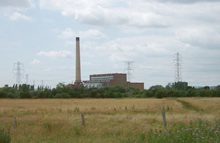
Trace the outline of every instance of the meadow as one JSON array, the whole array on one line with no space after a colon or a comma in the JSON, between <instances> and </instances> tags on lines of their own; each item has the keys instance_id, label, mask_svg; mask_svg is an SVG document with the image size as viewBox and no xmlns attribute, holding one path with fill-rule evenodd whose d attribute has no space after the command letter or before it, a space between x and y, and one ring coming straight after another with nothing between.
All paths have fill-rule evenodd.
<instances>
[{"instance_id":1,"label":"meadow","mask_svg":"<svg viewBox=\"0 0 220 143\"><path fill-rule=\"evenodd\" d=\"M89 142L94 143L112 143L147 142L220 142L220 98L168 98L158 99L152 98L138 99L127 98L123 99L0 99L0 129L10 136L11 143L70 143L74 142L87 143ZM164 129L163 121L161 112L163 108L166 112L167 129ZM81 116L83 112L85 119L85 126L82 125Z\"/></svg>"}]
</instances>

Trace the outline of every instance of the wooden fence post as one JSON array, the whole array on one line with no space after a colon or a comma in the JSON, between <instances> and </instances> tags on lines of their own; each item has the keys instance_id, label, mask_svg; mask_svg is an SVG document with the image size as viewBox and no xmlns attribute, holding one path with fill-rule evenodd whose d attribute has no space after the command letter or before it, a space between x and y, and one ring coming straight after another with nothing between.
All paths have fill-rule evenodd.
<instances>
[{"instance_id":1,"label":"wooden fence post","mask_svg":"<svg viewBox=\"0 0 220 143\"><path fill-rule=\"evenodd\" d=\"M164 106L162 109L162 114L164 126L165 129L167 129L167 124L165 112Z\"/></svg>"},{"instance_id":2,"label":"wooden fence post","mask_svg":"<svg viewBox=\"0 0 220 143\"><path fill-rule=\"evenodd\" d=\"M14 128L16 129L17 128L17 124L16 117L14 117Z\"/></svg>"},{"instance_id":3,"label":"wooden fence post","mask_svg":"<svg viewBox=\"0 0 220 143\"><path fill-rule=\"evenodd\" d=\"M85 128L85 120L84 115L85 114L81 113L82 124Z\"/></svg>"}]
</instances>

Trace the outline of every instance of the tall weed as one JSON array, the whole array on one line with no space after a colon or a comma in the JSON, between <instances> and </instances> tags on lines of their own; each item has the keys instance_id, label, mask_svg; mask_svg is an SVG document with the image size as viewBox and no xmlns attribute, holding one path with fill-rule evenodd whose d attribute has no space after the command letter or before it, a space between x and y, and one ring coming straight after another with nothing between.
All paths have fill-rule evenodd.
<instances>
[{"instance_id":1,"label":"tall weed","mask_svg":"<svg viewBox=\"0 0 220 143\"><path fill-rule=\"evenodd\" d=\"M4 129L0 129L0 143L10 143L11 142L10 131L9 129L7 133Z\"/></svg>"},{"instance_id":2,"label":"tall weed","mask_svg":"<svg viewBox=\"0 0 220 143\"><path fill-rule=\"evenodd\" d=\"M182 143L188 142L186 143L200 142L198 143L216 142L216 143L220 141L220 120L218 120L213 124L212 124L207 121L203 121L200 119L199 118L198 122L190 122L190 123L189 127L182 123L177 123L170 129L166 131L159 130L159 131L156 130L148 132L147 137L149 143L155 143L159 142L168 143L173 143L177 142Z\"/></svg>"}]
</instances>

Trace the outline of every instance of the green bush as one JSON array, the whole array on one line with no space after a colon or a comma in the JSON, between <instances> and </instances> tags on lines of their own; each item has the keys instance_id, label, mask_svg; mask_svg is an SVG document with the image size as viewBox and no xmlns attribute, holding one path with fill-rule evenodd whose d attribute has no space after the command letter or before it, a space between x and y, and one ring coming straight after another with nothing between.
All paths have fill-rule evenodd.
<instances>
[{"instance_id":1,"label":"green bush","mask_svg":"<svg viewBox=\"0 0 220 143\"><path fill-rule=\"evenodd\" d=\"M156 98L161 98L165 97L166 93L165 91L161 90L160 90L156 92L155 95Z\"/></svg>"},{"instance_id":2,"label":"green bush","mask_svg":"<svg viewBox=\"0 0 220 143\"><path fill-rule=\"evenodd\" d=\"M9 92L11 93L8 93L7 97L10 98L17 98L17 96L13 93Z\"/></svg>"},{"instance_id":3,"label":"green bush","mask_svg":"<svg viewBox=\"0 0 220 143\"><path fill-rule=\"evenodd\" d=\"M0 91L0 98L6 98L7 97L7 93L5 92Z\"/></svg>"},{"instance_id":4,"label":"green bush","mask_svg":"<svg viewBox=\"0 0 220 143\"><path fill-rule=\"evenodd\" d=\"M59 93L55 95L54 98L70 98L70 95L67 93Z\"/></svg>"},{"instance_id":5,"label":"green bush","mask_svg":"<svg viewBox=\"0 0 220 143\"><path fill-rule=\"evenodd\" d=\"M9 129L7 133L4 129L0 129L0 143L10 143L11 142L11 138L9 134L10 134L10 133Z\"/></svg>"},{"instance_id":6,"label":"green bush","mask_svg":"<svg viewBox=\"0 0 220 143\"><path fill-rule=\"evenodd\" d=\"M24 91L20 91L20 98L31 98L31 95L29 91L23 92Z\"/></svg>"}]
</instances>

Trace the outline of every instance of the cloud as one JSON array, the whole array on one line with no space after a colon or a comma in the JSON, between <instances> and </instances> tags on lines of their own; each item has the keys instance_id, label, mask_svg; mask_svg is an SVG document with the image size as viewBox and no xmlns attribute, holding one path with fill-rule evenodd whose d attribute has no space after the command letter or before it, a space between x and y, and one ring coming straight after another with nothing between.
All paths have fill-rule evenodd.
<instances>
[{"instance_id":1,"label":"cloud","mask_svg":"<svg viewBox=\"0 0 220 143\"><path fill-rule=\"evenodd\" d=\"M34 7L34 5L33 0L0 0L0 17L2 12L2 16L7 17L12 21L23 20L28 21L32 21L32 18L23 14L19 13L21 12L25 12L30 9Z\"/></svg>"},{"instance_id":2,"label":"cloud","mask_svg":"<svg viewBox=\"0 0 220 143\"><path fill-rule=\"evenodd\" d=\"M39 56L42 56L52 58L64 58L73 57L73 53L70 51L50 51L48 52L42 51L36 54Z\"/></svg>"},{"instance_id":3,"label":"cloud","mask_svg":"<svg viewBox=\"0 0 220 143\"><path fill-rule=\"evenodd\" d=\"M0 0L0 9L1 7L6 8L12 8L21 9L25 9L32 8L34 6L32 0Z\"/></svg>"},{"instance_id":4,"label":"cloud","mask_svg":"<svg viewBox=\"0 0 220 143\"><path fill-rule=\"evenodd\" d=\"M118 0L120 1L112 0L104 1L96 0L92 2L88 0L81 1L61 0L40 0L40 7L43 9L58 10L64 16L69 17L80 23L87 24L99 27L119 26L124 27L135 27L143 29L150 28L167 28L171 27L187 25L193 23L193 24L198 23L204 22L211 23L220 21L218 13L220 13L220 4L218 4L219 0L214 0L210 1L206 0L150 0L139 0L135 1L129 0ZM182 4L187 3L189 4Z\"/></svg>"},{"instance_id":5,"label":"cloud","mask_svg":"<svg viewBox=\"0 0 220 143\"><path fill-rule=\"evenodd\" d=\"M62 66L60 67L52 67L54 68L49 67L44 69L44 71L59 71L57 70L62 71L73 71L74 69L74 68L70 66L71 67L67 66Z\"/></svg>"},{"instance_id":6,"label":"cloud","mask_svg":"<svg viewBox=\"0 0 220 143\"><path fill-rule=\"evenodd\" d=\"M14 13L8 18L13 21L21 20L28 21L32 21L32 18L17 12Z\"/></svg>"},{"instance_id":7,"label":"cloud","mask_svg":"<svg viewBox=\"0 0 220 143\"><path fill-rule=\"evenodd\" d=\"M120 25L124 24L128 22L129 18L126 13L129 11L125 10L127 11L124 11L120 9L110 9L100 6L93 6L80 10L73 11L71 10L62 10L61 13L63 16L67 16L72 18L80 22L81 23L85 23L85 24L102 26L103 25Z\"/></svg>"},{"instance_id":8,"label":"cloud","mask_svg":"<svg viewBox=\"0 0 220 143\"><path fill-rule=\"evenodd\" d=\"M58 10L62 12L60 13L64 16L70 17L79 22L91 25L101 26L122 25L133 25L143 27L143 26L148 27L163 27L168 25L169 23L164 22L162 19L163 17L160 16L155 13L150 13L146 8L143 10L136 7L132 7L135 2L125 1L120 1L120 4L118 1L114 0L102 1L96 0L93 2L87 0L83 1L72 1L68 0L64 1L58 0L54 1L48 0L41 0L40 3L40 7L43 9L49 9ZM131 4L128 3L130 2Z\"/></svg>"},{"instance_id":9,"label":"cloud","mask_svg":"<svg viewBox=\"0 0 220 143\"><path fill-rule=\"evenodd\" d=\"M74 46L76 44L75 41L65 41L65 45L70 46Z\"/></svg>"},{"instance_id":10,"label":"cloud","mask_svg":"<svg viewBox=\"0 0 220 143\"><path fill-rule=\"evenodd\" d=\"M74 34L73 30L70 28L66 28L65 30L60 32L60 35L58 35L58 38L65 39L72 39L73 37L77 37L75 35L77 34Z\"/></svg>"},{"instance_id":11,"label":"cloud","mask_svg":"<svg viewBox=\"0 0 220 143\"><path fill-rule=\"evenodd\" d=\"M214 27L205 27L197 26L195 27L187 27L183 29L179 29L176 33L178 38L183 42L187 44L189 44L196 47L208 49L219 49L220 45L220 40L219 42L220 36L220 28Z\"/></svg>"},{"instance_id":12,"label":"cloud","mask_svg":"<svg viewBox=\"0 0 220 143\"><path fill-rule=\"evenodd\" d=\"M133 61L143 61L142 58L147 58L152 60L157 61L167 56L171 56L181 48L181 52L190 49L184 47L184 43L172 37L162 36L148 36L144 35L146 36L137 36L125 37L117 38L107 42L105 42L102 44L94 44L82 45L82 54L85 55L93 55L91 58L97 57L98 58L104 57L109 60L117 62L128 61L132 60Z\"/></svg>"},{"instance_id":13,"label":"cloud","mask_svg":"<svg viewBox=\"0 0 220 143\"><path fill-rule=\"evenodd\" d=\"M205 2L219 2L219 0L148 0L151 1L164 2L177 3L192 3Z\"/></svg>"},{"instance_id":14,"label":"cloud","mask_svg":"<svg viewBox=\"0 0 220 143\"><path fill-rule=\"evenodd\" d=\"M70 28L66 28L65 30L61 31L59 35L58 34L58 38L65 39L72 39L76 37L80 37L86 39L84 38L98 39L102 39L107 37L106 35L98 30L94 29L90 29L86 31L83 31L75 32ZM68 43L70 43L69 40Z\"/></svg>"},{"instance_id":15,"label":"cloud","mask_svg":"<svg viewBox=\"0 0 220 143\"><path fill-rule=\"evenodd\" d=\"M94 29L90 29L86 31L81 31L79 32L79 36L83 38L89 38L100 39L107 38L107 36L103 33L98 30Z\"/></svg>"},{"instance_id":16,"label":"cloud","mask_svg":"<svg viewBox=\"0 0 220 143\"><path fill-rule=\"evenodd\" d=\"M33 64L40 64L42 62L39 60L35 59L30 63Z\"/></svg>"},{"instance_id":17,"label":"cloud","mask_svg":"<svg viewBox=\"0 0 220 143\"><path fill-rule=\"evenodd\" d=\"M166 21L164 16L160 15L150 12L146 13L133 13L131 16L130 20L128 24L133 26L142 28L146 27L165 28L170 26L171 25L170 22ZM132 17L134 18L135 16L135 19L132 19Z\"/></svg>"},{"instance_id":18,"label":"cloud","mask_svg":"<svg viewBox=\"0 0 220 143\"><path fill-rule=\"evenodd\" d=\"M139 0L135 1L131 0L109 0L105 1L95 0L92 2L88 0L80 1L62 0L41 0L40 3L42 9L57 10L63 15L71 18L79 23L91 25L98 29L110 28L117 37L115 37L108 42L103 44L96 44L91 47L91 49L96 49L106 54L111 60L135 59L139 54L143 56L145 55L152 57L161 55L163 56L168 55L172 55L178 51L184 53L187 55L195 55L197 49L203 47L205 50L211 47L215 48L219 47L219 25L220 19L218 14L220 13L220 0ZM72 30L66 30L67 34L66 39L68 36L68 32L77 34L68 37L74 37L79 34L86 35L93 35L87 31L86 34L83 32L76 32ZM188 49L193 48L192 51Z\"/></svg>"}]
</instances>

